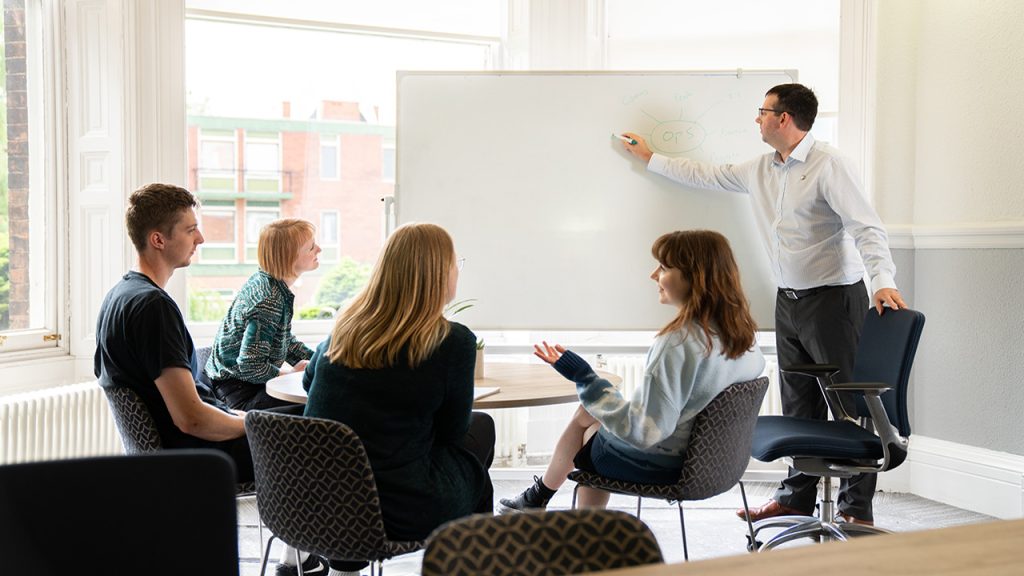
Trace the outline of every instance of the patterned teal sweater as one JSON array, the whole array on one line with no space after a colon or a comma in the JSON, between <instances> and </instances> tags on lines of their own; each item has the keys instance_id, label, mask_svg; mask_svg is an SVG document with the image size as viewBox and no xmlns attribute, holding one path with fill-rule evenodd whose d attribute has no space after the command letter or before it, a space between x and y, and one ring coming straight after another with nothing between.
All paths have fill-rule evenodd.
<instances>
[{"instance_id":1,"label":"patterned teal sweater","mask_svg":"<svg viewBox=\"0 0 1024 576\"><path fill-rule=\"evenodd\" d=\"M651 465L667 468L679 467L679 458L686 450L694 418L720 392L733 383L755 379L761 375L765 366L764 356L756 346L737 359L728 359L723 356L721 344L717 337L713 337L713 348L709 356L705 356L703 330L694 324L688 334L679 330L657 337L648 354L643 381L627 399L606 380L599 377L581 357L568 350L554 365L554 369L575 383L582 406L602 425L599 431L606 443L606 448L620 458L640 466Z\"/></svg>"},{"instance_id":2,"label":"patterned teal sweater","mask_svg":"<svg viewBox=\"0 0 1024 576\"><path fill-rule=\"evenodd\" d=\"M258 269L245 283L235 298L216 335L211 354L206 366L207 374L214 380L235 379L262 385L280 373L280 367L284 361L293 365L312 356L313 351L291 334L294 296L287 284Z\"/></svg>"}]
</instances>

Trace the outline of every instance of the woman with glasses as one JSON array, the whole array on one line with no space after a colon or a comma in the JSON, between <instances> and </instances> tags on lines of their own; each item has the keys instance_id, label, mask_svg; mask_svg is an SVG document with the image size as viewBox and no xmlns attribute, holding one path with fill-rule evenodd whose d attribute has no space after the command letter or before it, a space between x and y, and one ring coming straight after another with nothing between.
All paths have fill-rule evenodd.
<instances>
[{"instance_id":1,"label":"woman with glasses","mask_svg":"<svg viewBox=\"0 0 1024 576\"><path fill-rule=\"evenodd\" d=\"M291 332L294 298L291 287L303 273L318 269L320 246L315 242L315 227L307 220L288 218L273 221L261 230L257 248L259 268L245 283L233 301L216 335L206 367L214 392L232 408L240 410L265 409L293 404L269 396L265 390L267 381L286 372L303 369L314 351L295 338Z\"/></svg>"},{"instance_id":2,"label":"woman with glasses","mask_svg":"<svg viewBox=\"0 0 1024 576\"><path fill-rule=\"evenodd\" d=\"M675 317L661 329L648 353L643 382L627 399L607 381L599 377L581 357L559 345L535 345L535 355L553 366L562 375L576 384L581 404L559 440L544 476L534 478L535 483L515 498L500 500L505 512L544 508L574 466L609 478L651 484L671 484L678 481L694 418L713 398L731 384L758 378L765 367L764 357L755 345L755 324L740 284L740 276L728 240L717 232L700 230L671 232L656 239L651 251L658 264L650 276L657 284L659 301L677 310ZM579 497L580 507L605 507L609 492L581 487Z\"/></svg>"},{"instance_id":3,"label":"woman with glasses","mask_svg":"<svg viewBox=\"0 0 1024 576\"><path fill-rule=\"evenodd\" d=\"M351 427L362 440L375 476L386 533L393 540L422 540L441 523L470 514L493 511L492 486L487 470L494 456L494 422L485 414L472 412L477 337L467 327L444 318L445 307L455 296L460 267L450 235L440 226L422 223L401 225L389 238L365 288L339 316L329 338L319 345L307 368L302 382L308 393L305 415L341 421ZM331 560L332 571L355 571L366 564Z\"/></svg>"}]
</instances>

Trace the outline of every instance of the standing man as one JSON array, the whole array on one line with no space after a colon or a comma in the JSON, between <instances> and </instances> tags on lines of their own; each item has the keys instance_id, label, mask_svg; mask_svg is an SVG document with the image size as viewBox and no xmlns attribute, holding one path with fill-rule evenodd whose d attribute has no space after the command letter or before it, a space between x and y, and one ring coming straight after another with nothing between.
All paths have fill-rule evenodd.
<instances>
[{"instance_id":1,"label":"standing man","mask_svg":"<svg viewBox=\"0 0 1024 576\"><path fill-rule=\"evenodd\" d=\"M189 191L173 185L155 183L143 186L131 194L125 220L128 233L138 255L138 271L129 271L105 296L97 321L94 372L103 388L128 387L139 395L153 417L164 448L213 448L227 453L235 463L237 482L251 482L254 478L253 464L244 426L244 412L233 411L193 379L199 368L195 364L194 345L178 306L163 289L176 269L188 266L197 246L205 242L197 223L196 209L198 202ZM329 569L323 558L303 553L303 567L306 575L326 575ZM278 576L296 574L294 549L286 547L277 570Z\"/></svg>"},{"instance_id":2,"label":"standing man","mask_svg":"<svg viewBox=\"0 0 1024 576\"><path fill-rule=\"evenodd\" d=\"M783 84L769 89L756 119L763 140L775 151L738 165L714 165L681 158L669 158L652 152L640 135L625 133L637 143L624 143L626 150L647 163L647 169L690 187L746 193L751 197L759 232L767 251L778 288L776 307L776 344L780 366L814 363L834 364L841 367L836 382L849 381L860 331L869 303L863 280L866 272L870 282L870 303L881 314L885 305L897 310L906 306L894 282L895 271L885 231L876 213L865 199L851 163L830 146L816 142L809 132L817 115L817 100L812 90L800 84ZM771 500L750 512L751 521L782 515L812 513L815 504L819 477L802 474L792 469ZM816 379L784 373L781 388L784 415L826 420L829 413ZM876 474L862 474L841 482L837 503L840 520L873 525L872 500L876 482ZM854 413L853 395L843 395L842 404L848 412ZM739 510L737 515L746 520L745 511Z\"/></svg>"}]
</instances>

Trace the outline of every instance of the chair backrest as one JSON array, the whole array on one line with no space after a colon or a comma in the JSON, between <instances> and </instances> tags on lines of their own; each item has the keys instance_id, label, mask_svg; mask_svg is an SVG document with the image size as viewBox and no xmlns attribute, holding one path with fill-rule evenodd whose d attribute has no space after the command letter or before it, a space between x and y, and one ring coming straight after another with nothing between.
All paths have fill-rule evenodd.
<instances>
[{"instance_id":1,"label":"chair backrest","mask_svg":"<svg viewBox=\"0 0 1024 576\"><path fill-rule=\"evenodd\" d=\"M331 420L263 411L251 411L246 414L245 425L250 444L255 472L258 506L261 519L274 534L291 546L330 558L358 560L386 559L394 554L385 534L379 498L368 457L360 439L346 424Z\"/></svg>"},{"instance_id":2,"label":"chair backrest","mask_svg":"<svg viewBox=\"0 0 1024 576\"><path fill-rule=\"evenodd\" d=\"M212 383L206 371L206 365L212 352L212 346L207 346L205 347L196 347L195 349L198 371L199 375L198 376L199 382L212 389Z\"/></svg>"},{"instance_id":3,"label":"chair backrest","mask_svg":"<svg viewBox=\"0 0 1024 576\"><path fill-rule=\"evenodd\" d=\"M125 387L103 387L107 399L126 454L140 454L152 452L162 449L162 442L154 420L147 407L139 395L129 388Z\"/></svg>"},{"instance_id":4,"label":"chair backrest","mask_svg":"<svg viewBox=\"0 0 1024 576\"><path fill-rule=\"evenodd\" d=\"M3 574L58 575L80 573L215 576L238 575L239 568L233 463L222 453L210 450L176 450L144 455L89 458L0 466L0 555Z\"/></svg>"},{"instance_id":5,"label":"chair backrest","mask_svg":"<svg viewBox=\"0 0 1024 576\"><path fill-rule=\"evenodd\" d=\"M769 383L766 376L754 380L732 384L716 396L696 417L693 424L680 481L675 492L680 500L700 500L714 496L732 488L741 478L749 463L753 433L759 411Z\"/></svg>"},{"instance_id":6,"label":"chair backrest","mask_svg":"<svg viewBox=\"0 0 1024 576\"><path fill-rule=\"evenodd\" d=\"M643 522L631 515L616 510L578 509L496 516L479 515L453 521L438 528L430 537L424 554L421 575L426 576L452 576L486 574L493 576L534 574L557 575L596 571L663 562L662 554L654 535Z\"/></svg>"},{"instance_id":7,"label":"chair backrest","mask_svg":"<svg viewBox=\"0 0 1024 576\"><path fill-rule=\"evenodd\" d=\"M895 310L887 309L881 316L872 308L868 313L862 328L853 370L852 382L881 382L892 386L891 390L883 394L881 398L890 421L903 437L908 437L911 431L907 407L907 396L910 373L925 320L921 312L907 309ZM859 416L871 416L862 398L857 400Z\"/></svg>"}]
</instances>

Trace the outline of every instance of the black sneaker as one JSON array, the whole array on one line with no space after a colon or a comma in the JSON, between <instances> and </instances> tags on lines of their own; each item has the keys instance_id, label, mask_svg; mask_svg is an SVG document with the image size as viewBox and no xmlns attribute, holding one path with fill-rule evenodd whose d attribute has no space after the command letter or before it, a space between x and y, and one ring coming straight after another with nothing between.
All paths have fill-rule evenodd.
<instances>
[{"instance_id":1,"label":"black sneaker","mask_svg":"<svg viewBox=\"0 0 1024 576\"><path fill-rule=\"evenodd\" d=\"M330 570L327 560L324 558L314 554L310 554L302 565L304 576L327 576ZM298 570L296 566L292 565L279 563L276 567L276 576L298 576Z\"/></svg>"},{"instance_id":2,"label":"black sneaker","mask_svg":"<svg viewBox=\"0 0 1024 576\"><path fill-rule=\"evenodd\" d=\"M548 504L555 491L551 490L544 485L540 477L534 475L534 484L514 498L508 499L501 499L500 503L502 507L499 514L507 514L527 511L530 510L544 510Z\"/></svg>"}]
</instances>

